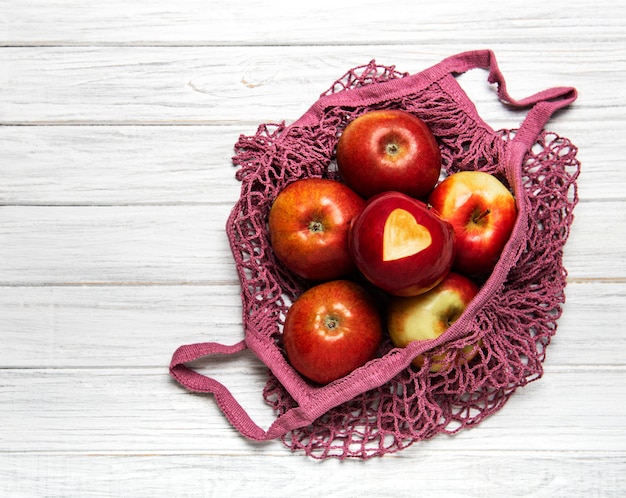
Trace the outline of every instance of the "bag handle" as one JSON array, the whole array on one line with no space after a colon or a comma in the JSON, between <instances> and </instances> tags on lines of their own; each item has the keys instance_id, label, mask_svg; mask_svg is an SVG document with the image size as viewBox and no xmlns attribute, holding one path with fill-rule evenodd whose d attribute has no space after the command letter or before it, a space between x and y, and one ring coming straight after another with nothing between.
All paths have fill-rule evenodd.
<instances>
[{"instance_id":1,"label":"bag handle","mask_svg":"<svg viewBox=\"0 0 626 498\"><path fill-rule=\"evenodd\" d=\"M245 339L233 345L225 345L213 342L199 343L180 346L174 353L170 365L170 374L185 388L193 392L213 395L220 409L233 426L244 436L255 441L268 441L279 437L294 429L308 424L323 413L324 408L320 407L320 413L313 413L309 410L298 407L293 408L277 418L267 431L256 424L230 391L220 382L210 377L204 375L185 364L212 355L234 355L248 348Z\"/></svg>"},{"instance_id":2,"label":"bag handle","mask_svg":"<svg viewBox=\"0 0 626 498\"><path fill-rule=\"evenodd\" d=\"M247 413L226 387L215 379L205 376L184 364L204 357L217 354L222 355L234 355L246 349L246 344L243 340L230 346L212 342L199 343L180 346L174 353L170 365L170 373L179 383L192 392L213 394L219 407L233 425L249 438L258 439L260 428L252 421Z\"/></svg>"},{"instance_id":3,"label":"bag handle","mask_svg":"<svg viewBox=\"0 0 626 498\"><path fill-rule=\"evenodd\" d=\"M487 81L491 84L497 84L497 96L503 103L519 109L532 107L519 129L515 137L516 141L525 145L531 147L545 124L556 111L573 103L577 98L577 90L573 87L555 87L546 89L522 99L515 99L509 94L504 77L498 65L494 52L490 50L478 50L465 52L447 58L433 68L434 73L461 74L469 70L478 68L489 70Z\"/></svg>"},{"instance_id":4,"label":"bag handle","mask_svg":"<svg viewBox=\"0 0 626 498\"><path fill-rule=\"evenodd\" d=\"M505 104L519 109L532 107L518 130L514 139L517 143L521 143L530 148L549 119L556 111L573 103L577 97L577 90L573 87L555 87L546 89L522 99L514 99L508 92L505 79L499 68L494 52L490 50L480 50L461 53L447 58L431 69L436 73L461 74L471 69L480 68L489 70L487 81L491 84L496 84L498 98Z\"/></svg>"}]
</instances>

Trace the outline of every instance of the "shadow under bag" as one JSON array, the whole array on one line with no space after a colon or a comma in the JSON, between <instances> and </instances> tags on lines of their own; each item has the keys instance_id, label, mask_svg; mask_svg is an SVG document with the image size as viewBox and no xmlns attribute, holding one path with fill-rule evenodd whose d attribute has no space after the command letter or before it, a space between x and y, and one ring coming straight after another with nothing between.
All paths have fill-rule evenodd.
<instances>
[{"instance_id":1,"label":"shadow under bag","mask_svg":"<svg viewBox=\"0 0 626 498\"><path fill-rule=\"evenodd\" d=\"M203 343L180 346L173 355L169 372L184 387L194 392L211 393L230 422L247 438L262 441L280 438L286 446L315 458L369 458L399 451L417 441L474 426L501 408L516 389L542 376L546 349L554 335L565 297L566 273L562 263L562 250L567 238L578 198L576 184L580 168L576 148L569 140L543 129L552 114L576 100L576 89L568 87L551 88L521 100L511 98L492 51L486 50L456 54L421 72L410 75L373 62L347 72L294 124L262 124L254 136L241 136L235 146L236 177L241 181L241 196L231 212L226 227L241 285L245 338L234 345ZM466 170L481 170L495 175L514 192L519 213L513 232L495 268L463 315L437 339L411 343L405 348L396 348L387 340L380 356L343 378L321 387L302 378L288 363L281 346L281 332L288 307L310 284L289 273L277 262L270 247L267 220L272 202L285 186L298 179L310 177L338 178L333 156L339 135L350 121L369 110L399 108L416 115L429 126L440 146L445 174ZM186 363L212 355L231 355L248 348L269 368L269 378L262 395L275 410L276 418L267 431L256 424L224 385L192 368ZM529 111L517 130L494 130L480 118L474 105L454 77L475 68L488 69L488 82L496 85L497 96L504 105ZM482 343L478 354L471 362L430 373L428 358L450 348L461 348ZM412 359L424 352L427 359L422 369L411 366Z\"/></svg>"}]
</instances>

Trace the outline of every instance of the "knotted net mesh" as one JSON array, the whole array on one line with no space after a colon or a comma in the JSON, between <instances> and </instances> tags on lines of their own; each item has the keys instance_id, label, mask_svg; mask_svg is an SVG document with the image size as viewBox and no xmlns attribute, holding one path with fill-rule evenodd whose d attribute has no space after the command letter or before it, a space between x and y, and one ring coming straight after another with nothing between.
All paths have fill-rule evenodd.
<instances>
[{"instance_id":1,"label":"knotted net mesh","mask_svg":"<svg viewBox=\"0 0 626 498\"><path fill-rule=\"evenodd\" d=\"M398 451L416 442L441 433L451 434L474 425L501 408L516 389L542 376L546 349L555 333L565 296L566 272L562 263L563 248L573 219L572 212L578 200L576 181L580 169L576 147L567 139L544 130L523 160L523 192L517 192L518 202L528 202L529 215L523 245L507 266L506 280L472 319L464 337L427 353L423 368L408 367L386 384L368 391L328 411L310 425L291 431L281 438L286 446L316 458L368 458ZM234 165L240 166L235 176L242 182L241 195L228 220L227 231L241 282L246 334L257 334L271 347L280 348L280 333L289 304L311 284L289 273L275 258L268 239L267 218L272 202L285 186L300 178L321 177L340 180L333 157L337 140L347 123L359 115L378 108L398 108L413 113L427 123L440 144L445 175L462 170L482 170L493 174L507 184L503 161L506 148L515 135L515 130L494 131L435 81L415 93L369 105L328 107L315 125L287 126L283 123L261 125L254 136L241 136L235 147ZM325 95L407 76L393 68L372 63L353 69L332 85ZM270 371L263 398L281 415L298 404ZM470 345L479 350L471 362L431 373L429 369L433 356L447 354ZM382 354L394 349L391 343L386 342Z\"/></svg>"}]
</instances>

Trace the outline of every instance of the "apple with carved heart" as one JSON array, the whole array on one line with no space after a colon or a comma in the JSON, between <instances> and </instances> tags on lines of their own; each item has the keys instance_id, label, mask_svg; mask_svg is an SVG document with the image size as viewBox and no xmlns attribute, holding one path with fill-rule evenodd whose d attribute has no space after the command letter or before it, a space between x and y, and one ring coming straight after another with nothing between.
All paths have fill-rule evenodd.
<instances>
[{"instance_id":1,"label":"apple with carved heart","mask_svg":"<svg viewBox=\"0 0 626 498\"><path fill-rule=\"evenodd\" d=\"M374 358L382 340L383 322L381 314L376 303L364 288L349 280L336 280L316 285L300 295L288 310L283 329L283 343L287 357L294 369L307 378L319 384L326 384L342 377Z\"/></svg>"},{"instance_id":2,"label":"apple with carved heart","mask_svg":"<svg viewBox=\"0 0 626 498\"><path fill-rule=\"evenodd\" d=\"M492 271L500 256L503 249L510 237L516 221L517 209L514 197L507 187L494 176L488 173L479 171L462 171L449 176L439 183L429 196L428 201L444 220L448 221L454 228L456 240L456 256L453 269L463 274L470 276L484 276Z\"/></svg>"},{"instance_id":3,"label":"apple with carved heart","mask_svg":"<svg viewBox=\"0 0 626 498\"><path fill-rule=\"evenodd\" d=\"M426 123L411 113L396 109L386 109L367 112L357 117L346 126L338 141L336 155L338 170L345 183L362 196L368 198L386 191L398 191L415 198L425 198L430 192L438 181L442 165L441 154L436 139Z\"/></svg>"},{"instance_id":4,"label":"apple with carved heart","mask_svg":"<svg viewBox=\"0 0 626 498\"><path fill-rule=\"evenodd\" d=\"M365 204L364 200L344 184L334 180L318 178L307 178L294 181L279 193L270 210L268 224L270 240L275 256L292 272L304 278L319 281L343 277L354 270L355 266L349 253L348 244L349 223L361 210Z\"/></svg>"},{"instance_id":5,"label":"apple with carved heart","mask_svg":"<svg viewBox=\"0 0 626 498\"><path fill-rule=\"evenodd\" d=\"M370 199L359 215L354 218L350 226L349 243L350 252L358 268L367 280L376 286L392 295L407 296L416 295L426 292L438 284L450 271L455 255L454 232L452 226L437 216L425 203L398 192L386 192Z\"/></svg>"},{"instance_id":6,"label":"apple with carved heart","mask_svg":"<svg viewBox=\"0 0 626 498\"><path fill-rule=\"evenodd\" d=\"M392 297L387 308L387 323L390 337L395 347L405 347L413 341L423 341L435 339L445 332L460 316L479 291L478 286L468 278L451 271L442 282L428 292L418 296L408 297ZM455 350L448 349L445 353L434 355L430 368L430 372L437 372L446 367L463 363L472 359L478 352L479 344L467 346L461 349ZM414 366L421 367L424 363L424 355L419 355L413 361Z\"/></svg>"}]
</instances>

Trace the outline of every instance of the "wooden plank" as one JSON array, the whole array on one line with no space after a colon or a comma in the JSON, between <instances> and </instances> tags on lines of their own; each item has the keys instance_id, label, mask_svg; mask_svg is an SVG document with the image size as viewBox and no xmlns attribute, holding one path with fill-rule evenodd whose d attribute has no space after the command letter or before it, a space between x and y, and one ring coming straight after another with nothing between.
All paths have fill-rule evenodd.
<instances>
[{"instance_id":1,"label":"wooden plank","mask_svg":"<svg viewBox=\"0 0 626 498\"><path fill-rule=\"evenodd\" d=\"M74 452L93 454L208 454L285 456L289 454L278 441L260 444L250 442L237 432L220 412L213 397L188 393L170 378L166 368L129 368L123 369L6 369L2 371L2 388L0 392L0 418L3 422L0 454L32 452ZM543 378L518 391L501 410L471 430L465 430L452 437L440 436L405 452L406 456L418 457L426 451L434 456L439 451L471 448L478 451L586 451L611 452L622 457L626 455L626 414L614 403L626 397L623 367L611 369L594 366L587 368L549 369ZM265 369L249 352L230 358L223 358L200 369L226 385L258 424L266 429L274 419L272 411L263 401L261 391L266 380Z\"/></svg>"},{"instance_id":2,"label":"wooden plank","mask_svg":"<svg viewBox=\"0 0 626 498\"><path fill-rule=\"evenodd\" d=\"M184 286L90 286L0 287L0 327L2 342L0 353L0 368L42 368L95 367L118 368L165 366L176 348L183 344L206 341L233 344L242 339L244 334L241 318L241 303L238 283L228 285ZM626 283L570 283L566 290L567 299L557 332L548 350L548 367L567 367L597 365L601 367L625 366L626 337L615 333L615 323L626 323Z\"/></svg>"},{"instance_id":3,"label":"wooden plank","mask_svg":"<svg viewBox=\"0 0 626 498\"><path fill-rule=\"evenodd\" d=\"M585 365L612 366L623 365L622 355L626 348L626 338L615 332L616 319L621 321L621 317L626 318L626 300L623 296L624 283L617 284L586 282L582 283L569 283L565 290L566 298L562 315L558 322L558 328L547 353L547 365Z\"/></svg>"},{"instance_id":4,"label":"wooden plank","mask_svg":"<svg viewBox=\"0 0 626 498\"><path fill-rule=\"evenodd\" d=\"M277 497L318 495L331 496L386 498L391 495L398 498L413 498L417 487L422 494L461 497L494 497L508 495L513 491L538 498L567 498L576 497L619 498L626 486L623 470L626 462L622 453L584 451L576 452L559 451L533 452L522 447L512 451L474 451L470 448L459 448L452 451L408 451L408 456L391 457L365 462L340 462L335 460L319 463L288 454L270 457L264 454L239 455L225 454L117 454L34 453L0 454L0 491L6 496L132 496L138 498L160 496L192 496L215 497L232 496ZM365 474L368 478L348 478Z\"/></svg>"},{"instance_id":5,"label":"wooden plank","mask_svg":"<svg viewBox=\"0 0 626 498\"><path fill-rule=\"evenodd\" d=\"M0 126L0 148L3 152L3 163L0 169L0 204L7 205L128 205L234 203L239 195L240 184L234 177L236 170L231 163L235 144L240 134L253 135L257 126L244 125L187 126ZM606 143L607 127L595 126L575 138L583 171L578 182L581 199L586 202L596 199L624 199L626 172L618 153L619 141L610 144Z\"/></svg>"},{"instance_id":6,"label":"wooden plank","mask_svg":"<svg viewBox=\"0 0 626 498\"><path fill-rule=\"evenodd\" d=\"M254 134L250 127L232 126L77 126L15 127L0 127L0 148L3 152L3 164L0 170L0 202L5 205L122 205L189 204L196 203L233 205L239 196L240 184L235 178L236 170L232 163L235 143L241 133Z\"/></svg>"},{"instance_id":7,"label":"wooden plank","mask_svg":"<svg viewBox=\"0 0 626 498\"><path fill-rule=\"evenodd\" d=\"M185 284L235 282L236 272L224 227L231 206L219 204L202 206L186 206L36 207L4 207L0 227L0 260L4 261L0 273L0 281L13 284L38 284L47 283L86 284L114 282L128 284Z\"/></svg>"},{"instance_id":8,"label":"wooden plank","mask_svg":"<svg viewBox=\"0 0 626 498\"><path fill-rule=\"evenodd\" d=\"M358 3L323 0L310 4L279 0L270 4L262 2L246 2L245 7L235 8L226 0L213 0L209 6L201 0L184 0L173 4L161 0L148 3L116 0L104 3L67 0L51 4L43 0L28 0L17 3L6 0L0 2L0 42L6 45L77 44L189 45L194 44L229 45L237 44L254 45L316 45L400 43L431 47L443 41L460 39L479 45L525 43L530 40L543 47L567 39L581 45L597 42L597 24L587 21L599 17L594 4L554 2L548 5L538 0L532 0L497 11L497 30L493 25L493 6L488 3L474 3L470 9L460 0L431 4L426 10L421 3L402 3L402 14L384 22L378 1L362 0ZM612 13L602 18L603 37L607 39L620 37L623 33L624 5L616 0L604 0L601 10Z\"/></svg>"},{"instance_id":9,"label":"wooden plank","mask_svg":"<svg viewBox=\"0 0 626 498\"><path fill-rule=\"evenodd\" d=\"M622 229L617 227L626 227L626 211L621 207L621 202L581 202L574 210L574 220L569 238L564 248L563 261L570 279L589 279L606 277L610 279L623 279L626 274L626 266L622 270L620 261L626 254L626 242ZM610 213L606 218L607 224L603 226L601 218Z\"/></svg>"},{"instance_id":10,"label":"wooden plank","mask_svg":"<svg viewBox=\"0 0 626 498\"><path fill-rule=\"evenodd\" d=\"M48 287L0 287L0 328L2 339L0 354L0 368L14 368L115 367L123 369L141 366L165 366L178 346L194 342L221 342L230 345L244 338L241 316L240 288L238 283L210 286L133 286L111 287L106 286Z\"/></svg>"},{"instance_id":11,"label":"wooden plank","mask_svg":"<svg viewBox=\"0 0 626 498\"><path fill-rule=\"evenodd\" d=\"M213 205L45 207L3 207L0 222L0 283L4 285L78 284L101 283L146 284L198 284L232 282L236 279L235 268L224 227L231 206L226 204ZM626 245L621 232L614 227L626 225L626 210L623 201L580 203L570 238L565 248L564 261L571 279L600 279L607 276L605 269L610 264L612 279L626 279Z\"/></svg>"},{"instance_id":12,"label":"wooden plank","mask_svg":"<svg viewBox=\"0 0 626 498\"><path fill-rule=\"evenodd\" d=\"M0 95L2 99L0 122L6 124L165 124L209 124L239 122L254 124L261 122L292 121L302 115L331 84L349 69L376 59L380 64L395 65L402 71L417 72L468 47L442 43L423 51L404 45L317 47L191 47L184 49L169 47L29 47L5 48L0 53ZM497 54L512 96L520 98L552 86L569 85L578 87L585 100L574 112L564 112L555 118L553 123L570 135L578 129L580 137L596 123L601 109L602 123L621 121L624 112L621 104L614 99L621 89L620 75L626 66L626 59L620 56L619 43L606 41L602 51L573 52L568 41L542 59L537 58L535 49L515 46ZM484 118L495 128L517 127L523 117L522 113L508 110L498 102L492 89L486 82L486 71L476 71L462 79ZM617 137L618 130L607 129L607 144ZM584 62L585 72L578 71Z\"/></svg>"}]
</instances>

